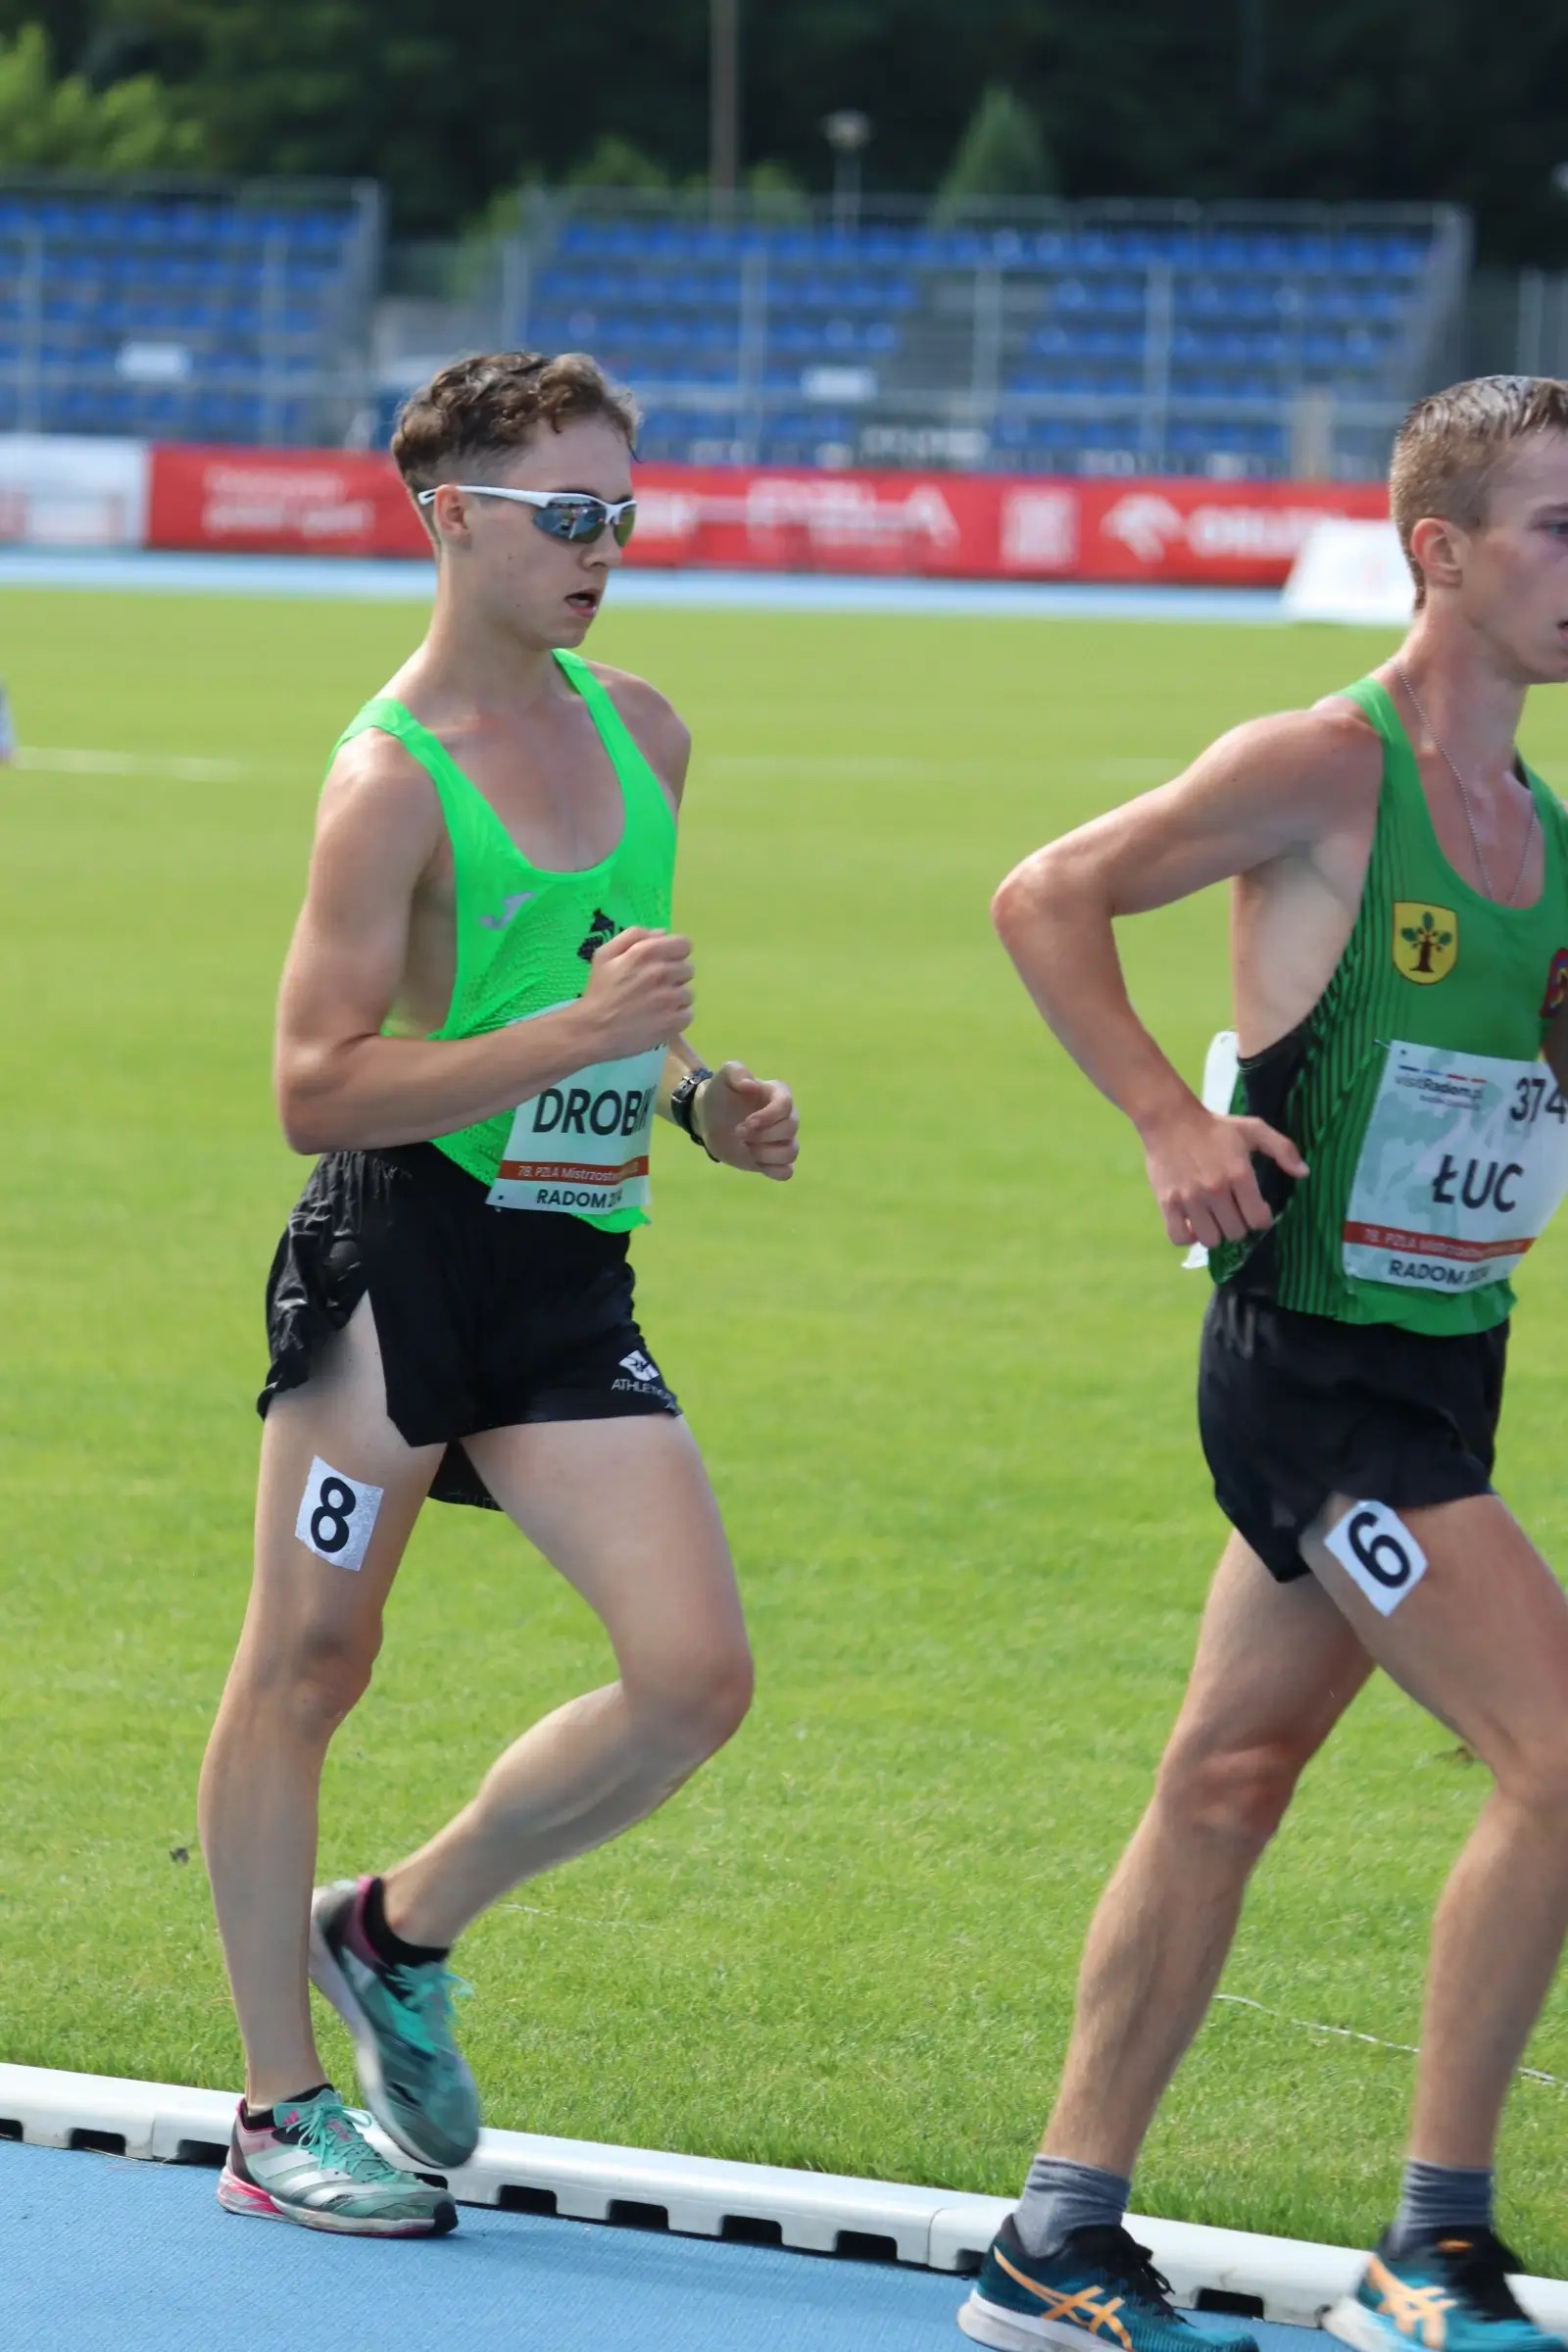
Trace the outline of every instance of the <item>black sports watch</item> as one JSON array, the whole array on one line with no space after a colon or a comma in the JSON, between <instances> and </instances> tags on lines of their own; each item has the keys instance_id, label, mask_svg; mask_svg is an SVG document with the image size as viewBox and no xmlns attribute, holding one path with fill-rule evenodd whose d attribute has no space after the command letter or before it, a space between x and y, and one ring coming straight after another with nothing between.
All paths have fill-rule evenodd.
<instances>
[{"instance_id":1,"label":"black sports watch","mask_svg":"<svg viewBox=\"0 0 1568 2352\"><path fill-rule=\"evenodd\" d=\"M707 1066L701 1065L688 1072L671 1094L669 1108L671 1121L715 1161L717 1157L697 1130L694 1121L695 1099L701 1086L715 1074Z\"/></svg>"}]
</instances>

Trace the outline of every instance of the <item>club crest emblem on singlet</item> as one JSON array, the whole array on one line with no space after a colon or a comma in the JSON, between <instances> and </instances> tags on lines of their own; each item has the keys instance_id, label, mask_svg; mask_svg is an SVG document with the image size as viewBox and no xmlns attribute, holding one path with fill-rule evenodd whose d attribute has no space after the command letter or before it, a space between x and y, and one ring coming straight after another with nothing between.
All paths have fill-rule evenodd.
<instances>
[{"instance_id":1,"label":"club crest emblem on singlet","mask_svg":"<svg viewBox=\"0 0 1568 2352\"><path fill-rule=\"evenodd\" d=\"M1551 960L1540 1014L1543 1020L1550 1018L1568 1003L1568 947L1557 949Z\"/></svg>"},{"instance_id":2,"label":"club crest emblem on singlet","mask_svg":"<svg viewBox=\"0 0 1568 2352\"><path fill-rule=\"evenodd\" d=\"M1419 902L1395 902L1393 913L1393 954L1396 966L1404 977L1419 985L1434 985L1448 976L1458 959L1458 920L1454 910Z\"/></svg>"}]
</instances>

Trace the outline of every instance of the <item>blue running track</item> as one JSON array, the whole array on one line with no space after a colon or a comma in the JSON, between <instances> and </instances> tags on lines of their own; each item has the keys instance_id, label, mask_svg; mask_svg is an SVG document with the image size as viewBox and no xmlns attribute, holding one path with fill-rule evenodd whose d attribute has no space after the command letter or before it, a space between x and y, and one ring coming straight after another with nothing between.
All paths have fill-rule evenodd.
<instances>
[{"instance_id":1,"label":"blue running track","mask_svg":"<svg viewBox=\"0 0 1568 2352\"><path fill-rule=\"evenodd\" d=\"M214 2172L0 2143L0 2347L18 2352L219 2352L221 2346L316 2345L327 2352L963 2352L953 2317L969 2283L951 2275L466 2207L456 2235L440 2241L375 2243L224 2215L216 2204ZM1327 2339L1303 2329L1252 2323L1264 2352L1325 2352ZM1205 2332L1222 2339L1242 2323L1200 2318Z\"/></svg>"},{"instance_id":2,"label":"blue running track","mask_svg":"<svg viewBox=\"0 0 1568 2352\"><path fill-rule=\"evenodd\" d=\"M1282 597L1273 590L975 580L639 567L618 573L610 592L615 607L654 606L701 610L831 612L1000 618L1161 619L1177 621L1284 622ZM0 548L0 587L86 589L102 591L333 598L360 601L429 602L435 576L428 561L140 551L84 553Z\"/></svg>"}]
</instances>

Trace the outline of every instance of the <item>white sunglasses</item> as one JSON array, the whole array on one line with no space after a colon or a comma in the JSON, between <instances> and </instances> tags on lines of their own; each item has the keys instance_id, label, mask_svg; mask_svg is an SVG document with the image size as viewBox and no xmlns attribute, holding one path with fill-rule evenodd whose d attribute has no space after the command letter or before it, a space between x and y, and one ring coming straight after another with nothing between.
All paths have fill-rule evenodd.
<instances>
[{"instance_id":1,"label":"white sunglasses","mask_svg":"<svg viewBox=\"0 0 1568 2352\"><path fill-rule=\"evenodd\" d=\"M532 508L535 526L552 537L574 544L592 544L609 527L618 547L624 548L632 535L636 517L636 498L612 503L582 492L547 492L459 482L436 487L454 487L466 494L499 499ZM416 493L416 504L424 508L432 504L438 489L430 488Z\"/></svg>"}]
</instances>

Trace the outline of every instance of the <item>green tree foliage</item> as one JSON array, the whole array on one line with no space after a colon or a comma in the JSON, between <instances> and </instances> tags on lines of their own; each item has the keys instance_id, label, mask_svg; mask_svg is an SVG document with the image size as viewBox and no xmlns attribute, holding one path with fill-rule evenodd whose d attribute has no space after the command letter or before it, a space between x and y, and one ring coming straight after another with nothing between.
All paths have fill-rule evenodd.
<instances>
[{"instance_id":1,"label":"green tree foliage","mask_svg":"<svg viewBox=\"0 0 1568 2352\"><path fill-rule=\"evenodd\" d=\"M620 188L643 191L663 191L670 186L670 175L658 162L629 140L615 133L605 133L566 174L567 185L585 188Z\"/></svg>"},{"instance_id":2,"label":"green tree foliage","mask_svg":"<svg viewBox=\"0 0 1568 2352\"><path fill-rule=\"evenodd\" d=\"M772 160L764 160L752 165L744 173L744 184L747 195L758 214L774 222L798 222L809 218L809 209L807 191L799 177L784 165Z\"/></svg>"},{"instance_id":3,"label":"green tree foliage","mask_svg":"<svg viewBox=\"0 0 1568 2352\"><path fill-rule=\"evenodd\" d=\"M199 168L206 159L203 131L159 80L150 74L132 75L99 91L78 74L55 77L45 28L31 23L21 26L10 41L0 34L0 169L66 169L118 173Z\"/></svg>"},{"instance_id":4,"label":"green tree foliage","mask_svg":"<svg viewBox=\"0 0 1568 2352\"><path fill-rule=\"evenodd\" d=\"M742 0L743 161L768 157L818 191L832 180L820 119L834 108L859 107L876 124L866 163L870 187L927 194L938 186L988 85L1027 92L1063 194L1451 200L1473 207L1491 258L1568 264L1568 204L1550 188L1551 167L1568 159L1568 0L1541 0L1501 21L1485 0L1230 0L1207 9L1138 0L1086 9L1079 0ZM628 141L683 188L707 170L708 0L598 0L589 8L497 7L494 0L0 0L0 33L35 19L49 29L58 61L100 92L147 70L180 92L220 169L376 176L391 190L395 228L404 235L449 236L531 174L561 182L609 135Z\"/></svg>"},{"instance_id":5,"label":"green tree foliage","mask_svg":"<svg viewBox=\"0 0 1568 2352\"><path fill-rule=\"evenodd\" d=\"M967 205L977 201L1041 196L1055 192L1056 177L1038 116L1017 93L1003 83L988 84L965 129L953 162L938 190L936 212L938 220L956 219Z\"/></svg>"}]
</instances>

